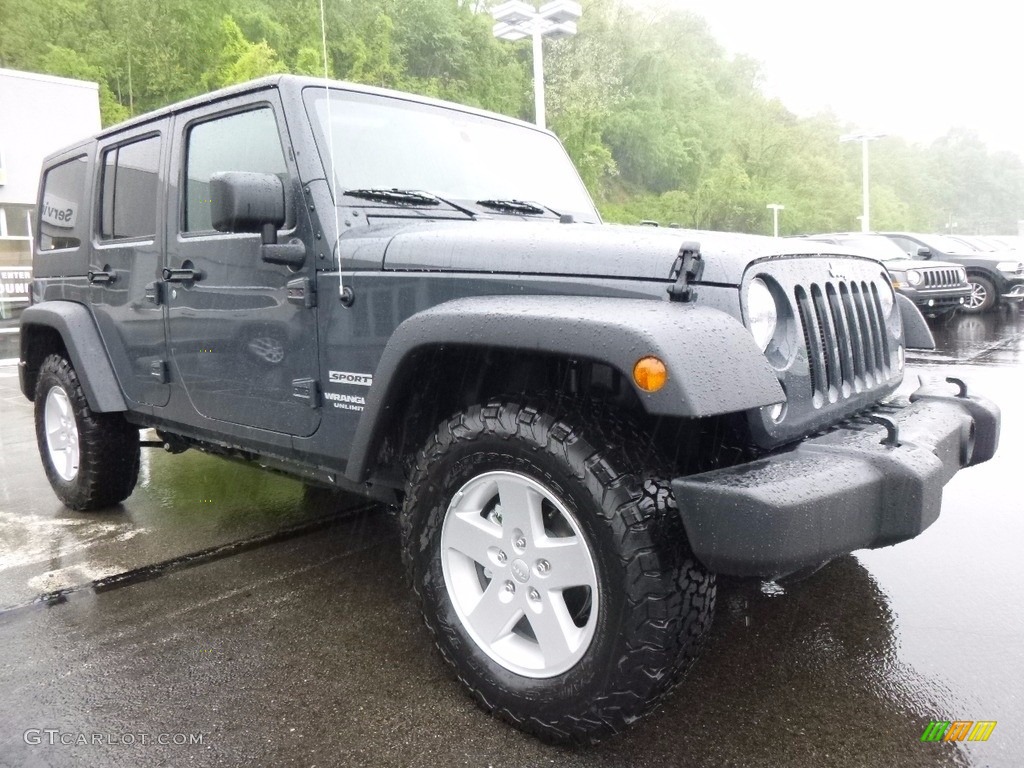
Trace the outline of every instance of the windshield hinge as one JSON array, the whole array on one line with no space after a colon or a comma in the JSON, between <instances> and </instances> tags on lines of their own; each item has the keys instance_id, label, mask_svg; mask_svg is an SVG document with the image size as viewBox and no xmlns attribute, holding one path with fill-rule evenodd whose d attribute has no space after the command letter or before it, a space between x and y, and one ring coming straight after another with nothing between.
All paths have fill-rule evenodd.
<instances>
[{"instance_id":1,"label":"windshield hinge","mask_svg":"<svg viewBox=\"0 0 1024 768\"><path fill-rule=\"evenodd\" d=\"M682 244L679 253L670 272L670 278L676 280L667 290L671 301L689 302L696 298L696 292L690 283L700 279L704 266L700 250L700 242L688 241Z\"/></svg>"}]
</instances>

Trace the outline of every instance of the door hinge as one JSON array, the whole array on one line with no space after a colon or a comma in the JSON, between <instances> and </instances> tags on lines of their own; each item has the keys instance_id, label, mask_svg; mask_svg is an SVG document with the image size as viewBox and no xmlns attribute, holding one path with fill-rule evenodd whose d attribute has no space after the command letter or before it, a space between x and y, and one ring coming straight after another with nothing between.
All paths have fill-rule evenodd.
<instances>
[{"instance_id":1,"label":"door hinge","mask_svg":"<svg viewBox=\"0 0 1024 768\"><path fill-rule=\"evenodd\" d=\"M287 286L287 298L289 302L301 305L307 308L312 308L316 306L316 293L313 288L311 280L307 277L300 277L288 281Z\"/></svg>"},{"instance_id":2,"label":"door hinge","mask_svg":"<svg viewBox=\"0 0 1024 768\"><path fill-rule=\"evenodd\" d=\"M144 296L146 301L156 305L161 305L163 298L163 287L164 283L160 282L153 282L146 285Z\"/></svg>"},{"instance_id":3,"label":"door hinge","mask_svg":"<svg viewBox=\"0 0 1024 768\"><path fill-rule=\"evenodd\" d=\"M158 382L162 384L168 382L167 365L164 360L154 360L150 362L150 375Z\"/></svg>"},{"instance_id":4,"label":"door hinge","mask_svg":"<svg viewBox=\"0 0 1024 768\"><path fill-rule=\"evenodd\" d=\"M296 399L304 402L311 408L318 408L320 405L320 388L317 380L311 378L293 379L292 386L292 396Z\"/></svg>"},{"instance_id":5,"label":"door hinge","mask_svg":"<svg viewBox=\"0 0 1024 768\"><path fill-rule=\"evenodd\" d=\"M667 290L671 301L689 302L696 298L696 291L690 283L700 279L704 266L700 250L700 242L688 241L682 244L678 255L670 272L670 279L676 280Z\"/></svg>"}]
</instances>

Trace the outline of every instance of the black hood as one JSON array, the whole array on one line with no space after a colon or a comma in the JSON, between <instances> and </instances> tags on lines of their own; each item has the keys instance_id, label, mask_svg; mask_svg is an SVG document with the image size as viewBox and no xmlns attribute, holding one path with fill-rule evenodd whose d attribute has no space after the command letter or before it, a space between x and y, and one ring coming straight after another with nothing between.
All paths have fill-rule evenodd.
<instances>
[{"instance_id":1,"label":"black hood","mask_svg":"<svg viewBox=\"0 0 1024 768\"><path fill-rule=\"evenodd\" d=\"M795 254L818 255L824 250L838 254L851 253L839 246L751 235L657 227L585 224L562 224L554 220L534 221L479 219L423 222L418 220L403 226L391 220L386 226L394 232L386 249L384 263L385 269L475 272L646 279L668 281L683 242L699 242L704 263L702 283L739 284L747 265L756 259Z\"/></svg>"}]
</instances>

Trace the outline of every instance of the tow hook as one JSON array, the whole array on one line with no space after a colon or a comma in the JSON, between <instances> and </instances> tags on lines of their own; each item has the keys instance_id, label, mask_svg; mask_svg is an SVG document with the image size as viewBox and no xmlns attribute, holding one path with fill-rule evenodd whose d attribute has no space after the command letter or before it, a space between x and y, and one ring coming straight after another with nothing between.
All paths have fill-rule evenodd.
<instances>
[{"instance_id":1,"label":"tow hook","mask_svg":"<svg viewBox=\"0 0 1024 768\"><path fill-rule=\"evenodd\" d=\"M886 445L894 448L900 446L898 425L891 418L875 414L865 416L869 422L880 425L885 427L887 434L880 442L882 445Z\"/></svg>"},{"instance_id":2,"label":"tow hook","mask_svg":"<svg viewBox=\"0 0 1024 768\"><path fill-rule=\"evenodd\" d=\"M961 398L966 398L968 395L966 383L961 379L954 377L946 377L945 382L957 385L959 389L959 391L956 397ZM921 382L923 386L923 381L921 381Z\"/></svg>"}]
</instances>

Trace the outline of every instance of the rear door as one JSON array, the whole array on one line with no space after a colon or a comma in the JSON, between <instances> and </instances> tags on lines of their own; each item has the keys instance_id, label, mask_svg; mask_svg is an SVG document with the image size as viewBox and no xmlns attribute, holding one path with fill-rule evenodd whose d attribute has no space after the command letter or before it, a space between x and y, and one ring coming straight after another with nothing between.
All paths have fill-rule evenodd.
<instances>
[{"instance_id":1,"label":"rear door","mask_svg":"<svg viewBox=\"0 0 1024 768\"><path fill-rule=\"evenodd\" d=\"M300 436L311 435L320 423L317 383L316 309L302 299L306 292L293 287L313 284L313 257L298 269L262 261L260 235L219 233L211 227L209 181L212 174L226 170L277 174L284 181L288 200L301 199L296 168L276 90L223 102L217 112L187 113L176 117L171 167L180 169L177 188L170 206L165 289L172 374L182 383L195 410L205 418ZM310 252L308 218L298 218L296 206L291 204L281 239L302 238Z\"/></svg>"},{"instance_id":2,"label":"rear door","mask_svg":"<svg viewBox=\"0 0 1024 768\"><path fill-rule=\"evenodd\" d=\"M158 295L164 234L164 174L168 121L163 120L131 135L120 135L99 145L97 184L94 194L94 223L89 266L90 300L99 329L126 396L137 403L161 406L168 402L170 389L167 380L165 323Z\"/></svg>"}]
</instances>

